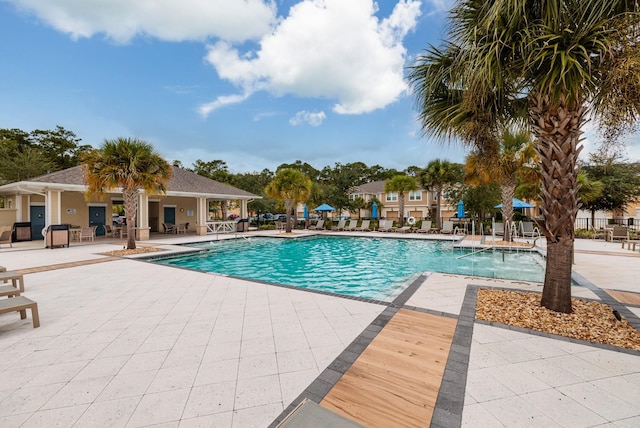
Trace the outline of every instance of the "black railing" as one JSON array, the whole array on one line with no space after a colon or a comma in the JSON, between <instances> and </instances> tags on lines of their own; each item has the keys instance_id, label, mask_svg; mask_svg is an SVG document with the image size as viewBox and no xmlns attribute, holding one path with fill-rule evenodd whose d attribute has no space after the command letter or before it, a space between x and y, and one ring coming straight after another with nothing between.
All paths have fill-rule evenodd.
<instances>
[{"instance_id":1,"label":"black railing","mask_svg":"<svg viewBox=\"0 0 640 428\"><path fill-rule=\"evenodd\" d=\"M629 226L632 230L637 230L640 220L632 218L623 219L621 218L616 219L604 218L596 218L592 220L591 218L577 218L575 222L575 229L603 229L609 225L616 225Z\"/></svg>"}]
</instances>

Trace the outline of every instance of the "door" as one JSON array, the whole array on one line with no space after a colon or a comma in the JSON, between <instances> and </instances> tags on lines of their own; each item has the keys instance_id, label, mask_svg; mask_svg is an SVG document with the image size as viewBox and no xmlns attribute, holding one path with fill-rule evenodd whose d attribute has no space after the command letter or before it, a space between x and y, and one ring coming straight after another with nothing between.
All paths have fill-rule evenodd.
<instances>
[{"instance_id":1,"label":"door","mask_svg":"<svg viewBox=\"0 0 640 428\"><path fill-rule=\"evenodd\" d=\"M175 207L166 207L165 205L164 210L164 222L165 224L172 223L170 224L175 224Z\"/></svg>"},{"instance_id":2,"label":"door","mask_svg":"<svg viewBox=\"0 0 640 428\"><path fill-rule=\"evenodd\" d=\"M104 226L106 223L106 208L102 206L89 206L89 226L96 226L96 236L102 236L105 234L105 230Z\"/></svg>"},{"instance_id":3,"label":"door","mask_svg":"<svg viewBox=\"0 0 640 428\"><path fill-rule=\"evenodd\" d=\"M35 206L31 205L30 208L31 234L33 240L40 240L44 239L42 234L42 230L45 226L45 206Z\"/></svg>"}]
</instances>

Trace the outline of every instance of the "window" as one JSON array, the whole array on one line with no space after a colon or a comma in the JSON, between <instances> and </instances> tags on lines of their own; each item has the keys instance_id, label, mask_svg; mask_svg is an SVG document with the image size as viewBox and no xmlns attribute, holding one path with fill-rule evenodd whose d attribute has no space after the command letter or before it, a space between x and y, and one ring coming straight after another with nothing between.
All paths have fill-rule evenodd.
<instances>
[{"instance_id":1,"label":"window","mask_svg":"<svg viewBox=\"0 0 640 428\"><path fill-rule=\"evenodd\" d=\"M386 201L389 202L396 201L398 200L398 196L397 192L390 192L386 194Z\"/></svg>"},{"instance_id":2,"label":"window","mask_svg":"<svg viewBox=\"0 0 640 428\"><path fill-rule=\"evenodd\" d=\"M416 190L418 191L410 191L409 194L409 200L412 201L421 201L422 199L422 191L420 190Z\"/></svg>"}]
</instances>

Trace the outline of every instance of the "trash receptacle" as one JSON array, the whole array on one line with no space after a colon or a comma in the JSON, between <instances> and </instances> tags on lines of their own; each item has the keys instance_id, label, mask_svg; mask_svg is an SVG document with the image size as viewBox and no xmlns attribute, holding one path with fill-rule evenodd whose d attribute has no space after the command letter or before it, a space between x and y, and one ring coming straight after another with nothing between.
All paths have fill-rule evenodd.
<instances>
[{"instance_id":1,"label":"trash receptacle","mask_svg":"<svg viewBox=\"0 0 640 428\"><path fill-rule=\"evenodd\" d=\"M13 229L12 238L12 242L32 241L31 228L31 222L17 222L13 224L12 231Z\"/></svg>"},{"instance_id":2,"label":"trash receptacle","mask_svg":"<svg viewBox=\"0 0 640 428\"><path fill-rule=\"evenodd\" d=\"M629 218L628 219L628 226L633 226L634 224L634 219L635 218L631 217Z\"/></svg>"},{"instance_id":3,"label":"trash receptacle","mask_svg":"<svg viewBox=\"0 0 640 428\"><path fill-rule=\"evenodd\" d=\"M46 230L45 243L46 247L53 249L53 248L58 247L69 247L70 237L70 225L68 224L49 225Z\"/></svg>"},{"instance_id":4,"label":"trash receptacle","mask_svg":"<svg viewBox=\"0 0 640 428\"><path fill-rule=\"evenodd\" d=\"M249 219L239 219L236 225L236 231L241 232L245 232L249 230Z\"/></svg>"}]
</instances>

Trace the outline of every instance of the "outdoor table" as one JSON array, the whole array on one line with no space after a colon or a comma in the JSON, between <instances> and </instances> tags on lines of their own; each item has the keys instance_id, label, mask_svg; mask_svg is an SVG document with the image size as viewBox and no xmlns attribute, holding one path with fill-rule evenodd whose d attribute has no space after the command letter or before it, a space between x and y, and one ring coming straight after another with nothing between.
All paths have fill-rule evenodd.
<instances>
[{"instance_id":1,"label":"outdoor table","mask_svg":"<svg viewBox=\"0 0 640 428\"><path fill-rule=\"evenodd\" d=\"M80 240L80 236L82 228L76 227L74 227L69 229L70 231L71 240L74 241L79 242Z\"/></svg>"},{"instance_id":2,"label":"outdoor table","mask_svg":"<svg viewBox=\"0 0 640 428\"><path fill-rule=\"evenodd\" d=\"M24 292L24 280L23 275L15 271L7 271L3 272L0 272L0 281L6 282L10 280L12 281L12 285L16 288L20 289L21 292ZM18 286L19 283L19 287Z\"/></svg>"}]
</instances>

